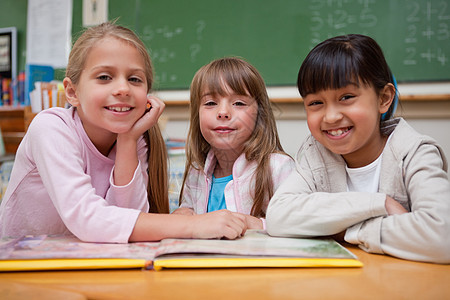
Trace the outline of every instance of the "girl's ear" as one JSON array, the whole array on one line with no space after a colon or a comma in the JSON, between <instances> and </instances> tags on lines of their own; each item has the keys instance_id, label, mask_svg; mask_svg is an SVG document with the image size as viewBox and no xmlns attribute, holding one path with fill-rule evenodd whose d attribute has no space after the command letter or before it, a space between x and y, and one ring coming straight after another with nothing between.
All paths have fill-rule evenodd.
<instances>
[{"instance_id":1,"label":"girl's ear","mask_svg":"<svg viewBox=\"0 0 450 300\"><path fill-rule=\"evenodd\" d=\"M66 99L72 106L76 107L79 105L79 101L77 96L76 93L76 87L74 83L72 82L70 78L66 77L65 79L64 77L63 83L65 91Z\"/></svg>"},{"instance_id":2,"label":"girl's ear","mask_svg":"<svg viewBox=\"0 0 450 300\"><path fill-rule=\"evenodd\" d=\"M389 109L395 97L396 91L394 86L392 83L388 83L382 90L379 97L380 101L379 106L379 110L380 114L386 113Z\"/></svg>"}]
</instances>

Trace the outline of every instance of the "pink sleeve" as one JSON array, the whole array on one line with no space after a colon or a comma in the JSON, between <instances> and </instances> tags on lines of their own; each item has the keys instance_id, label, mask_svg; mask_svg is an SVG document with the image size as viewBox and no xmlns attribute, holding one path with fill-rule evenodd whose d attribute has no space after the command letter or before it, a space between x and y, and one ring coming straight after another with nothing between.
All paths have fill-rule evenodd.
<instances>
[{"instance_id":1,"label":"pink sleeve","mask_svg":"<svg viewBox=\"0 0 450 300\"><path fill-rule=\"evenodd\" d=\"M187 208L194 209L194 200L192 197L191 186L196 186L197 180L197 172L191 168L189 171L188 175L184 184L182 199L180 206L181 207Z\"/></svg>"},{"instance_id":2,"label":"pink sleeve","mask_svg":"<svg viewBox=\"0 0 450 300\"><path fill-rule=\"evenodd\" d=\"M95 242L116 242L123 243L127 242L140 212L149 208L145 205L146 199L146 180L141 163L135 173L135 176L130 184L124 187L113 187L108 190L110 184L111 168L104 167L110 160L102 156L95 157L95 152L89 150L75 130L66 124L62 125L60 120L51 115L39 118L40 125L32 127L29 133L28 153L33 157L45 188L60 217L68 229L81 240ZM104 197L98 195L97 190L104 188L108 192ZM94 169L95 179L91 176L94 172L90 169Z\"/></svg>"},{"instance_id":3,"label":"pink sleeve","mask_svg":"<svg viewBox=\"0 0 450 300\"><path fill-rule=\"evenodd\" d=\"M121 186L115 185L113 178L114 167L111 171L109 178L109 188L106 197L107 202L121 207L129 207L136 208L144 212L149 212L149 205L147 199L147 193L148 179L147 168L148 164L147 159L147 146L142 138L138 144L138 154L139 162L132 179L128 184ZM145 198L145 202L141 200Z\"/></svg>"}]
</instances>

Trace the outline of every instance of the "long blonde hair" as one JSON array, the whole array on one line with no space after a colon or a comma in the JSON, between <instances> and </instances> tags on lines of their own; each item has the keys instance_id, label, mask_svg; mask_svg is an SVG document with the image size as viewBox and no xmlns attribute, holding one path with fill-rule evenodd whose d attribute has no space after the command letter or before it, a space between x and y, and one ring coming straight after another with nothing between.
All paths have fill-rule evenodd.
<instances>
[{"instance_id":1,"label":"long blonde hair","mask_svg":"<svg viewBox=\"0 0 450 300\"><path fill-rule=\"evenodd\" d=\"M86 58L91 48L99 41L107 37L113 37L125 41L136 48L144 60L145 73L148 89L148 93L151 89L153 81L153 69L150 57L144 44L130 29L117 25L113 22L107 22L97 26L89 28L83 32L74 44L70 54L65 76L69 78L74 84L78 83L85 64ZM156 125L143 134L148 146L148 173L149 177L148 188L148 199L150 206L150 212L161 213L169 213L168 193L167 150L161 133L159 127Z\"/></svg>"},{"instance_id":2,"label":"long blonde hair","mask_svg":"<svg viewBox=\"0 0 450 300\"><path fill-rule=\"evenodd\" d=\"M198 169L203 169L207 155L211 147L201 134L199 118L199 110L201 97L206 90L213 94L226 95L225 84L237 94L250 96L256 100L258 106L258 110L255 128L249 140L245 143L243 152L247 160L257 162L257 168L254 176L255 184L251 214L257 217L264 217L265 213L263 210L264 200L270 199L273 194L273 185L270 167L270 153L281 153L285 154L279 140L276 124L272 109L263 78L253 66L244 60L236 57L226 57L215 60L199 69L193 78L190 89L190 124L186 147L186 165L180 197L180 204L182 201L184 186L187 176L191 168Z\"/></svg>"}]
</instances>

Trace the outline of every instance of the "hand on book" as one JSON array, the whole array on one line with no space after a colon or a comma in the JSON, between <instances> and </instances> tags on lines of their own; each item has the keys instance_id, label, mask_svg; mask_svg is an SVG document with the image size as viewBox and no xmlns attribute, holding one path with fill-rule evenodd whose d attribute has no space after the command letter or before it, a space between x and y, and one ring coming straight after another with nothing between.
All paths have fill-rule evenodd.
<instances>
[{"instance_id":1,"label":"hand on book","mask_svg":"<svg viewBox=\"0 0 450 300\"><path fill-rule=\"evenodd\" d=\"M263 222L261 219L250 215L244 215L247 223L247 229L256 229L260 230L264 229Z\"/></svg>"},{"instance_id":2,"label":"hand on book","mask_svg":"<svg viewBox=\"0 0 450 300\"><path fill-rule=\"evenodd\" d=\"M221 210L193 216L192 227L192 238L208 239L213 238L220 238L235 239L245 234L247 227L246 217L240 213L236 213L226 210Z\"/></svg>"}]
</instances>

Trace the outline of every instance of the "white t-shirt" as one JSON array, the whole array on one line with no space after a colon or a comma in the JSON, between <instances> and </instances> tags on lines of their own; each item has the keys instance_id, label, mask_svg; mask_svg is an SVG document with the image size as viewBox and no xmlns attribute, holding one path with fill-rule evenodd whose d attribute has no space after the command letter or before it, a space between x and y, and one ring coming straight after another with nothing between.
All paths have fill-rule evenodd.
<instances>
[{"instance_id":1,"label":"white t-shirt","mask_svg":"<svg viewBox=\"0 0 450 300\"><path fill-rule=\"evenodd\" d=\"M350 168L346 166L347 180L347 187L349 192L372 192L374 193L378 191L382 154L378 158L368 165L358 168Z\"/></svg>"},{"instance_id":2,"label":"white t-shirt","mask_svg":"<svg viewBox=\"0 0 450 300\"><path fill-rule=\"evenodd\" d=\"M382 153L377 159L368 165L358 168L350 168L346 166L347 180L347 190L350 192L365 192L374 193L378 192L382 158ZM344 237L345 241L354 244L361 244L357 236L358 233L362 224L363 223L359 223L352 226L347 229ZM389 141L390 135L386 144L386 146Z\"/></svg>"}]
</instances>

